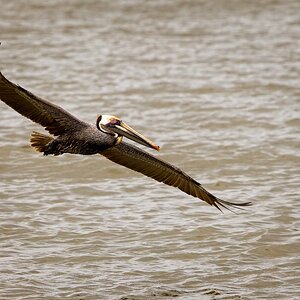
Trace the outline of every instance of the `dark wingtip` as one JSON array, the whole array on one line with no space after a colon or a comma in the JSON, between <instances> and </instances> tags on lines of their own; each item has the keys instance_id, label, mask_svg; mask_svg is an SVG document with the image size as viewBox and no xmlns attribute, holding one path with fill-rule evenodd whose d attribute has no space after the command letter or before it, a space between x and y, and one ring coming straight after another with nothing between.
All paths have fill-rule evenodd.
<instances>
[{"instance_id":1,"label":"dark wingtip","mask_svg":"<svg viewBox=\"0 0 300 300\"><path fill-rule=\"evenodd\" d=\"M237 209L244 210L244 208L252 205L252 202L247 202L239 203L231 202L219 199L217 199L214 203L213 205L217 208L223 213L222 208L224 208L230 211L235 213L236 212L232 209Z\"/></svg>"}]
</instances>

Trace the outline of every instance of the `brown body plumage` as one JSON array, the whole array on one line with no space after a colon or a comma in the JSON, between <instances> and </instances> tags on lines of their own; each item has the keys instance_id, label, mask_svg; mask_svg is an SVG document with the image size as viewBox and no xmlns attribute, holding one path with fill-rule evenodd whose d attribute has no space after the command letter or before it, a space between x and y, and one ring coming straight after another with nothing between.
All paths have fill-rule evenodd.
<instances>
[{"instance_id":1,"label":"brown body plumage","mask_svg":"<svg viewBox=\"0 0 300 300\"><path fill-rule=\"evenodd\" d=\"M96 125L89 124L76 118L60 107L38 97L21 87L9 81L0 73L0 99L22 115L43 126L52 136L45 135L37 132L33 132L31 138L31 144L37 151L42 152L46 155L59 155L67 153L87 155L100 154L114 162L141 173L158 181L177 188L190 195L198 198L219 209L223 207L227 208L234 207L238 208L250 205L250 202L240 203L231 202L219 199L206 190L195 180L178 168L162 160L135 146L122 141L123 136L127 137L139 143L158 150L160 148L149 140L138 133L117 117L112 116L100 115L97 120Z\"/></svg>"}]
</instances>

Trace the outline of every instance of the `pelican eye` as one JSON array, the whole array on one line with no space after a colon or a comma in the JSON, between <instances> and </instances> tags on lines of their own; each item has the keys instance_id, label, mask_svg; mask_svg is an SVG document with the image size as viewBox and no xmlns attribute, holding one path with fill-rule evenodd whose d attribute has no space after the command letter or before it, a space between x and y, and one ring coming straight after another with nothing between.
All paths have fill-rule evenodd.
<instances>
[{"instance_id":1,"label":"pelican eye","mask_svg":"<svg viewBox=\"0 0 300 300\"><path fill-rule=\"evenodd\" d=\"M117 119L111 119L109 123L106 125L111 126L120 125L121 124L121 120Z\"/></svg>"}]
</instances>

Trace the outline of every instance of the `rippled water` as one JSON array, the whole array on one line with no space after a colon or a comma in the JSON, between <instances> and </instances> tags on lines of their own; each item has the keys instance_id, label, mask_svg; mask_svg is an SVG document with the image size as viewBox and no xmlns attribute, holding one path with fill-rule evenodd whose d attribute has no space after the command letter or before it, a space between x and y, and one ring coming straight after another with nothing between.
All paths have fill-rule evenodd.
<instances>
[{"instance_id":1,"label":"rippled water","mask_svg":"<svg viewBox=\"0 0 300 300\"><path fill-rule=\"evenodd\" d=\"M253 207L237 214L221 213L196 199L114 164L99 156L86 157L80 156L43 157L28 146L29 134L40 127L25 119L1 102L0 109L0 299L172 299L298 299L300 290L299 177L300 116L299 112L300 82L300 5L298 1L82 1L1 1L0 20L0 69L11 80L65 108L86 121L95 122L98 112L115 114L162 146L159 156L182 168L215 194L226 200L253 201Z\"/></svg>"}]
</instances>

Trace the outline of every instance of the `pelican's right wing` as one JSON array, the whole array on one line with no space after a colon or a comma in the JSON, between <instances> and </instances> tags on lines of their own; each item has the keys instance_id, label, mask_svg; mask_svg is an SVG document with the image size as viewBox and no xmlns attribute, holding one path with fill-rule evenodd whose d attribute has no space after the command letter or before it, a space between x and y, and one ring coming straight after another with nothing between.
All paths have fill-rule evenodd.
<instances>
[{"instance_id":1,"label":"pelican's right wing","mask_svg":"<svg viewBox=\"0 0 300 300\"><path fill-rule=\"evenodd\" d=\"M222 200L216 197L203 188L200 183L199 183L178 168L166 162L155 157L139 148L134 146L134 145L123 142L121 143L100 153L110 160L116 163L141 173L158 181L177 188L190 195L196 197L221 210L221 206L228 209L231 207L237 207L247 206L251 204L250 202L242 203L235 203Z\"/></svg>"},{"instance_id":2,"label":"pelican's right wing","mask_svg":"<svg viewBox=\"0 0 300 300\"><path fill-rule=\"evenodd\" d=\"M0 99L12 108L22 115L43 126L50 133L56 136L66 132L80 129L88 125L88 124L79 120L60 107L49 102L34 95L30 92L6 79L0 71Z\"/></svg>"}]
</instances>

